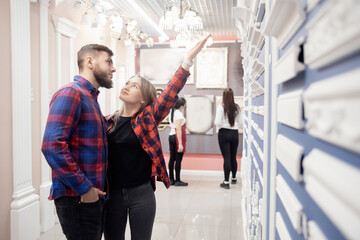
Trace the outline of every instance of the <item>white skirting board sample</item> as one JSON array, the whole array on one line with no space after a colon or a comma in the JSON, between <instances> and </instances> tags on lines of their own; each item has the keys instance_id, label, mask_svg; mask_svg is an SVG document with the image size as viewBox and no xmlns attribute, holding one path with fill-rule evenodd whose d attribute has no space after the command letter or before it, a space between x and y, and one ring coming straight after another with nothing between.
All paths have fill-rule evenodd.
<instances>
[{"instance_id":1,"label":"white skirting board sample","mask_svg":"<svg viewBox=\"0 0 360 240\"><path fill-rule=\"evenodd\" d=\"M260 139L263 140L264 140L264 134L263 130L259 127L257 123L256 123L252 120L251 119L251 124L254 129L257 133Z\"/></svg>"},{"instance_id":2,"label":"white skirting board sample","mask_svg":"<svg viewBox=\"0 0 360 240\"><path fill-rule=\"evenodd\" d=\"M264 94L264 89L261 85L261 84L255 81L251 83L250 88L250 93L249 93L252 98L256 97L260 95Z\"/></svg>"},{"instance_id":3,"label":"white skirting board sample","mask_svg":"<svg viewBox=\"0 0 360 240\"><path fill-rule=\"evenodd\" d=\"M311 84L304 94L304 102L305 116L308 120L306 127L310 134L325 141L329 142L360 154L360 111L358 111L360 104L360 68Z\"/></svg>"},{"instance_id":4,"label":"white skirting board sample","mask_svg":"<svg viewBox=\"0 0 360 240\"><path fill-rule=\"evenodd\" d=\"M259 5L255 21L259 23L263 21L263 19L265 12L265 8L266 8L265 4L265 0L261 0L261 1Z\"/></svg>"},{"instance_id":5,"label":"white skirting board sample","mask_svg":"<svg viewBox=\"0 0 360 240\"><path fill-rule=\"evenodd\" d=\"M285 181L281 175L277 175L276 178L276 190L283 205L287 213L294 228L297 232L297 233L301 234L302 230L301 224L302 218L302 213L303 207L295 195Z\"/></svg>"},{"instance_id":6,"label":"white skirting board sample","mask_svg":"<svg viewBox=\"0 0 360 240\"><path fill-rule=\"evenodd\" d=\"M285 168L294 180L298 182L302 181L301 168L301 162L302 156L304 152L304 148L300 145L284 136L279 134L277 137L276 144L276 156L277 158Z\"/></svg>"},{"instance_id":7,"label":"white skirting board sample","mask_svg":"<svg viewBox=\"0 0 360 240\"><path fill-rule=\"evenodd\" d=\"M264 115L264 106L253 106L252 108L252 112L256 114L263 115Z\"/></svg>"},{"instance_id":8,"label":"white skirting board sample","mask_svg":"<svg viewBox=\"0 0 360 240\"><path fill-rule=\"evenodd\" d=\"M291 239L290 235L283 219L280 213L281 212L276 212L276 216L275 220L276 224L276 228L280 239L284 240L288 240Z\"/></svg>"},{"instance_id":9,"label":"white skirting board sample","mask_svg":"<svg viewBox=\"0 0 360 240\"><path fill-rule=\"evenodd\" d=\"M287 81L295 77L297 74L305 69L305 65L302 63L298 61L299 54L301 49L299 45L294 45L290 47L290 49L275 63L274 70L274 79L275 83L279 84Z\"/></svg>"},{"instance_id":10,"label":"white skirting board sample","mask_svg":"<svg viewBox=\"0 0 360 240\"><path fill-rule=\"evenodd\" d=\"M252 0L251 3L250 9L251 9L253 15L256 15L258 7L258 5L260 0Z\"/></svg>"},{"instance_id":11,"label":"white skirting board sample","mask_svg":"<svg viewBox=\"0 0 360 240\"><path fill-rule=\"evenodd\" d=\"M252 141L252 142L254 146L258 153L260 159L263 163L264 155L263 153L262 150L257 142L257 140L256 142L254 138Z\"/></svg>"},{"instance_id":12,"label":"white skirting board sample","mask_svg":"<svg viewBox=\"0 0 360 240\"><path fill-rule=\"evenodd\" d=\"M272 8L264 29L264 34L272 36L276 38L278 47L282 49L296 32L305 20L306 19L306 15L302 5L302 0L276 0Z\"/></svg>"},{"instance_id":13,"label":"white skirting board sample","mask_svg":"<svg viewBox=\"0 0 360 240\"><path fill-rule=\"evenodd\" d=\"M310 221L307 223L308 235L308 240L327 240L327 238L322 231L315 221Z\"/></svg>"},{"instance_id":14,"label":"white skirting board sample","mask_svg":"<svg viewBox=\"0 0 360 240\"><path fill-rule=\"evenodd\" d=\"M263 187L263 179L262 174L261 172L258 164L254 154L251 148L250 151L250 156L251 154L250 160L251 158L254 164L254 168L255 168L258 175L258 177L260 181L260 182L262 185Z\"/></svg>"},{"instance_id":15,"label":"white skirting board sample","mask_svg":"<svg viewBox=\"0 0 360 240\"><path fill-rule=\"evenodd\" d=\"M344 162L343 161L317 149L313 149L306 157L303 162L305 187L309 194L334 224L344 235L348 239L360 239L360 189L358 185L360 181L360 170Z\"/></svg>"},{"instance_id":16,"label":"white skirting board sample","mask_svg":"<svg viewBox=\"0 0 360 240\"><path fill-rule=\"evenodd\" d=\"M255 59L251 67L251 77L255 80L257 80L261 75L264 71L264 65L256 59Z\"/></svg>"},{"instance_id":17,"label":"white skirting board sample","mask_svg":"<svg viewBox=\"0 0 360 240\"><path fill-rule=\"evenodd\" d=\"M261 50L264 44L264 41L265 39L261 31L257 30L255 26L251 26L253 27L250 27L249 34L248 38L250 43L259 50Z\"/></svg>"},{"instance_id":18,"label":"white skirting board sample","mask_svg":"<svg viewBox=\"0 0 360 240\"><path fill-rule=\"evenodd\" d=\"M260 52L257 48L253 46L254 47L251 47L249 52L248 53L250 58L252 59L256 59L258 56Z\"/></svg>"},{"instance_id":19,"label":"white skirting board sample","mask_svg":"<svg viewBox=\"0 0 360 240\"><path fill-rule=\"evenodd\" d=\"M306 43L304 46L304 59L306 64L311 68L319 68L324 67L353 53L360 50L360 29L358 25L359 23L360 1L356 0L329 0L311 21L307 24L308 36Z\"/></svg>"},{"instance_id":20,"label":"white skirting board sample","mask_svg":"<svg viewBox=\"0 0 360 240\"><path fill-rule=\"evenodd\" d=\"M234 19L238 19L245 23L248 23L248 21L251 17L252 13L251 12L248 8L244 7L233 7L232 10L232 18Z\"/></svg>"},{"instance_id":21,"label":"white skirting board sample","mask_svg":"<svg viewBox=\"0 0 360 240\"><path fill-rule=\"evenodd\" d=\"M304 125L303 116L302 98L303 90L299 90L285 94L283 94L278 97L277 108L277 114L278 122L280 122L287 125L297 129L303 129Z\"/></svg>"},{"instance_id":22,"label":"white skirting board sample","mask_svg":"<svg viewBox=\"0 0 360 240\"><path fill-rule=\"evenodd\" d=\"M307 12L309 12L322 0L308 0L307 3Z\"/></svg>"}]
</instances>

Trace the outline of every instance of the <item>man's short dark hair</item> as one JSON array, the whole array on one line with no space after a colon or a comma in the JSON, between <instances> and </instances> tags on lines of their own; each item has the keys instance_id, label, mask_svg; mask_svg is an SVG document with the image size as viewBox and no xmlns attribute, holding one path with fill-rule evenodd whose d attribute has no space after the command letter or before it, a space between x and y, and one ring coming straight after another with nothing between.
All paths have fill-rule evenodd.
<instances>
[{"instance_id":1,"label":"man's short dark hair","mask_svg":"<svg viewBox=\"0 0 360 240\"><path fill-rule=\"evenodd\" d=\"M107 47L103 45L95 44L90 44L83 46L78 52L78 60L77 58L79 70L82 70L84 63L84 59L89 55L96 57L99 52L107 52L111 58L113 56L113 52Z\"/></svg>"}]
</instances>

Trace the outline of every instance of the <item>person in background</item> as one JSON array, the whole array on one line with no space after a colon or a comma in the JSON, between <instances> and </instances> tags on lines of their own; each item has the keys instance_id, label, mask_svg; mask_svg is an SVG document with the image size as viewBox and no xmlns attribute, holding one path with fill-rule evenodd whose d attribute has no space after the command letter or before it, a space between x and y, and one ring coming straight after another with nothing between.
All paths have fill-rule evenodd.
<instances>
[{"instance_id":1,"label":"person in background","mask_svg":"<svg viewBox=\"0 0 360 240\"><path fill-rule=\"evenodd\" d=\"M67 84L61 88L53 95L42 144L42 151L52 170L52 183L49 200L54 200L58 217L64 234L68 240L77 240L81 239L94 240L100 240L102 233L102 211L104 202L108 147L106 135L106 120L102 114L97 100L99 92L99 87L112 88L112 76L115 71L112 60L113 52L104 45L90 44L81 48L78 53L78 59L79 75L75 76L73 82Z\"/></svg>"},{"instance_id":2,"label":"person in background","mask_svg":"<svg viewBox=\"0 0 360 240\"><path fill-rule=\"evenodd\" d=\"M231 170L232 176L231 183L236 185L237 181L236 175L237 171L237 163L236 158L238 143L239 142L238 129L241 123L240 107L234 102L234 96L232 88L226 88L223 92L222 104L219 105L216 112L215 125L220 128L218 134L218 140L220 148L224 161L223 170L224 168L224 180L219 186L225 189L230 189L229 178L230 172Z\"/></svg>"},{"instance_id":3,"label":"person in background","mask_svg":"<svg viewBox=\"0 0 360 240\"><path fill-rule=\"evenodd\" d=\"M168 114L170 110L177 100L178 94L185 84L188 76L190 75L189 70L193 60L205 45L208 36L198 43L188 54L183 63L169 82L163 92L156 99L156 89L150 82L138 75L129 79L121 90L120 98L123 102L123 109L116 112L110 117L109 122L112 126L108 133L109 149L109 165L108 170L109 192L109 199L104 229L105 240L110 240L114 239L118 240L125 239L125 233L128 216L129 220L132 240L150 240L156 211L156 202L154 193L155 187L155 177L169 188L170 184L163 155L157 126Z\"/></svg>"},{"instance_id":4,"label":"person in background","mask_svg":"<svg viewBox=\"0 0 360 240\"><path fill-rule=\"evenodd\" d=\"M170 121L169 119L171 129L169 135L170 160L169 161L170 183L171 185L180 186L186 186L189 184L180 180L180 176L181 166L181 162L186 149L186 133L185 135L186 127L186 120L182 112L186 104L186 100L184 98L180 98L175 104L170 113ZM174 179L174 162L176 162L175 168L176 176L176 182Z\"/></svg>"}]
</instances>

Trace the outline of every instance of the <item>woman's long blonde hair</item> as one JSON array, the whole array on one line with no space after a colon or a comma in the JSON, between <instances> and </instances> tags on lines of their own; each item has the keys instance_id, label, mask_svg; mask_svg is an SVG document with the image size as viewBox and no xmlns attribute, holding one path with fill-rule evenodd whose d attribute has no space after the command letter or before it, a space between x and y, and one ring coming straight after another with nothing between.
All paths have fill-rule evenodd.
<instances>
[{"instance_id":1,"label":"woman's long blonde hair","mask_svg":"<svg viewBox=\"0 0 360 240\"><path fill-rule=\"evenodd\" d=\"M141 80L141 84L140 89L142 94L143 100L144 101L141 105L139 110L137 114L138 114L143 111L144 108L149 105L153 104L157 97L157 93L156 89L152 83L150 81L143 77L138 74L137 75L130 77L130 79L129 80L135 77L139 77ZM111 116L114 120L114 124L112 128L110 129L109 133L113 131L115 129L117 122L120 117L122 113L122 109L121 109L117 111Z\"/></svg>"}]
</instances>

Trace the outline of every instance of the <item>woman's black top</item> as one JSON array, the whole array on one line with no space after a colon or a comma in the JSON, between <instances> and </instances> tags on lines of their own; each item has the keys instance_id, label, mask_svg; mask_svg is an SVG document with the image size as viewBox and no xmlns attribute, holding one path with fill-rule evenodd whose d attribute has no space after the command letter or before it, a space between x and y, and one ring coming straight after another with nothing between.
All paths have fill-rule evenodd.
<instances>
[{"instance_id":1,"label":"woman's black top","mask_svg":"<svg viewBox=\"0 0 360 240\"><path fill-rule=\"evenodd\" d=\"M108 159L108 169L107 174L110 190L113 189L129 188L138 186L151 180L151 169L152 163L150 158L147 153L143 149L139 141L131 126L131 117L120 117L116 125L116 129L107 135L109 148Z\"/></svg>"}]
</instances>

